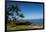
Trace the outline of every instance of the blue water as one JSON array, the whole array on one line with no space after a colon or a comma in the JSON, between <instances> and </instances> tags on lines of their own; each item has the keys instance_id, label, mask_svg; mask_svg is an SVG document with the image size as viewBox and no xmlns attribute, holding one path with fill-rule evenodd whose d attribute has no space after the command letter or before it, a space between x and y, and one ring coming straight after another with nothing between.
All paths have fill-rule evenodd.
<instances>
[{"instance_id":1,"label":"blue water","mask_svg":"<svg viewBox=\"0 0 46 32\"><path fill-rule=\"evenodd\" d=\"M33 23L33 24L42 25L43 25L43 19L34 19L29 21Z\"/></svg>"}]
</instances>

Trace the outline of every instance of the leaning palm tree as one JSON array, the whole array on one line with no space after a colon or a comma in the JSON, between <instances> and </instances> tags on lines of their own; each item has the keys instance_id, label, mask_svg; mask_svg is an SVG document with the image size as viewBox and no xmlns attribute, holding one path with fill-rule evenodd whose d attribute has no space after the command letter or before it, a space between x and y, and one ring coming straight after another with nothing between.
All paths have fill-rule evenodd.
<instances>
[{"instance_id":1,"label":"leaning palm tree","mask_svg":"<svg viewBox=\"0 0 46 32\"><path fill-rule=\"evenodd\" d=\"M13 5L7 9L10 11L8 11L8 16L9 15L13 16L12 13L9 13L10 12L15 12L16 13L15 17L11 17L14 18L12 22L13 25L13 21L16 21L17 20L16 16L22 17L23 18L24 17L23 14L18 13L21 12L21 11L17 5L15 6Z\"/></svg>"}]
</instances>

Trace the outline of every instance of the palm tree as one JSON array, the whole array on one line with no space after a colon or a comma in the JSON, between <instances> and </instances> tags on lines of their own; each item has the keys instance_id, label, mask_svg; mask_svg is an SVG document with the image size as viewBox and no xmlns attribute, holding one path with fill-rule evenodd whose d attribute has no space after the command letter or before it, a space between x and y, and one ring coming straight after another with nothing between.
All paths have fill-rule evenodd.
<instances>
[{"instance_id":1,"label":"palm tree","mask_svg":"<svg viewBox=\"0 0 46 32\"><path fill-rule=\"evenodd\" d=\"M22 17L23 18L24 17L23 14L18 13L22 11L19 9L19 7L16 5L16 6L12 5L11 7L8 8L10 10L8 11L8 15L13 15L11 13L9 13L10 12L12 11L12 12L15 12L16 13L15 18L13 17L14 18L15 22L17 18L16 18L16 16ZM13 22L13 21L12 21ZM12 24L13 24L13 23Z\"/></svg>"}]
</instances>

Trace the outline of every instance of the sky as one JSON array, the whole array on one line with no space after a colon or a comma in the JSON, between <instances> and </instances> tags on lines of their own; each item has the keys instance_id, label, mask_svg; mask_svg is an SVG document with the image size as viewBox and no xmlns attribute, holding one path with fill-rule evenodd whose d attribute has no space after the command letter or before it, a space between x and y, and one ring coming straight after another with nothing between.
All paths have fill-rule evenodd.
<instances>
[{"instance_id":1,"label":"sky","mask_svg":"<svg viewBox=\"0 0 46 32\"><path fill-rule=\"evenodd\" d=\"M39 4L33 3L26 3L14 2L7 2L7 8L10 6L15 5L16 7L16 3L20 8L22 14L23 12L24 18L22 19L43 19L43 4ZM14 15L15 17L15 14Z\"/></svg>"}]
</instances>

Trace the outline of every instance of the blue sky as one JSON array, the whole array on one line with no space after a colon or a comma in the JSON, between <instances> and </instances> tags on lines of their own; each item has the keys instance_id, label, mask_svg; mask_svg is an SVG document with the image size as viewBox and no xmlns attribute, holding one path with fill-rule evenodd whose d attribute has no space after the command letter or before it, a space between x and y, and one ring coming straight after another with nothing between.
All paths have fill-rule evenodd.
<instances>
[{"instance_id":1,"label":"blue sky","mask_svg":"<svg viewBox=\"0 0 46 32\"><path fill-rule=\"evenodd\" d=\"M12 5L15 5L16 7L16 4L20 7L21 11L21 13L23 13L25 17L22 19L43 19L43 4L39 4L31 3L25 3L13 2L8 2L7 4L7 8L8 7Z\"/></svg>"}]
</instances>

